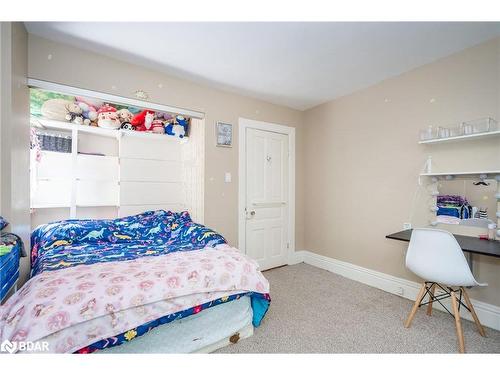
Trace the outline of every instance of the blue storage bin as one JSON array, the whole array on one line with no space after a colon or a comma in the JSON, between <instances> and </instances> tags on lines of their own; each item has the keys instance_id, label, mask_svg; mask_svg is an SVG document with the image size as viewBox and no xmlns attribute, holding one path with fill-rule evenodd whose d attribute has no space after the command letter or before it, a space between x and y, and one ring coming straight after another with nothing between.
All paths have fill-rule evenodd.
<instances>
[{"instance_id":1,"label":"blue storage bin","mask_svg":"<svg viewBox=\"0 0 500 375\"><path fill-rule=\"evenodd\" d=\"M7 254L0 256L0 302L16 282L19 276L19 265L20 255L21 246L17 241L11 251Z\"/></svg>"}]
</instances>

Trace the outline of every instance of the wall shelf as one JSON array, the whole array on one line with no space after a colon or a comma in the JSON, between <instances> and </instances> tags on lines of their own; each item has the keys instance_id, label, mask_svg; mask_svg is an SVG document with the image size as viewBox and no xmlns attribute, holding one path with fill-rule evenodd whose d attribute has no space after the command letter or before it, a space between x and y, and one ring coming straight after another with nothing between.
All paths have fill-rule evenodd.
<instances>
[{"instance_id":1,"label":"wall shelf","mask_svg":"<svg viewBox=\"0 0 500 375\"><path fill-rule=\"evenodd\" d=\"M438 138L426 140L422 140L417 143L422 144L434 144L450 142L472 140L486 138L491 138L500 136L500 130L496 130L498 131L494 131L479 133L477 133L466 135L457 136L444 138Z\"/></svg>"},{"instance_id":2,"label":"wall shelf","mask_svg":"<svg viewBox=\"0 0 500 375\"><path fill-rule=\"evenodd\" d=\"M32 116L30 121L32 126L44 130L53 130L71 132L76 129L78 132L113 138L119 138L124 136L150 139L173 142L184 142L189 137L185 137L181 139L170 135L136 131L117 129L119 130L108 129L92 126L82 125L61 121L46 119Z\"/></svg>"},{"instance_id":3,"label":"wall shelf","mask_svg":"<svg viewBox=\"0 0 500 375\"><path fill-rule=\"evenodd\" d=\"M94 159L94 158L102 160L118 160L118 156L105 155L101 155L84 153L77 153L77 157L80 158ZM72 154L67 154L70 155Z\"/></svg>"},{"instance_id":4,"label":"wall shelf","mask_svg":"<svg viewBox=\"0 0 500 375\"><path fill-rule=\"evenodd\" d=\"M66 122L35 117L31 117L30 122L32 126L45 130L54 130L72 132L73 130L77 130L82 133L95 134L100 136L116 138L120 135L118 130L105 129L97 127L82 125Z\"/></svg>"},{"instance_id":5,"label":"wall shelf","mask_svg":"<svg viewBox=\"0 0 500 375\"><path fill-rule=\"evenodd\" d=\"M120 206L116 204L97 203L90 203L88 204L77 204L76 207L84 208L89 207L112 207L117 208Z\"/></svg>"},{"instance_id":6,"label":"wall shelf","mask_svg":"<svg viewBox=\"0 0 500 375\"><path fill-rule=\"evenodd\" d=\"M424 177L443 177L450 176L466 178L479 177L479 175L485 174L488 176L487 179L495 179L496 176L500 176L500 170L494 170L490 171L478 171L456 172L441 172L425 173L421 173L420 176Z\"/></svg>"},{"instance_id":7,"label":"wall shelf","mask_svg":"<svg viewBox=\"0 0 500 375\"><path fill-rule=\"evenodd\" d=\"M37 203L33 203L32 205L31 203L30 209L47 209L64 208L68 209L70 208L70 204L55 204Z\"/></svg>"}]
</instances>

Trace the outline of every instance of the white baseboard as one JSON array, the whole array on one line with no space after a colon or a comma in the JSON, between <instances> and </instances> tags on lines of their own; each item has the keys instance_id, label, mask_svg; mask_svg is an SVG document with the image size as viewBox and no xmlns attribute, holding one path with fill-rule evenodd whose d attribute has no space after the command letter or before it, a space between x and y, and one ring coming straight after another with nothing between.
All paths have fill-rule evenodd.
<instances>
[{"instance_id":1,"label":"white baseboard","mask_svg":"<svg viewBox=\"0 0 500 375\"><path fill-rule=\"evenodd\" d=\"M308 251L296 251L290 258L289 264L297 264L302 262L337 274L345 277L400 296L414 301L416 298L421 285L419 283L400 278L345 262L324 256ZM500 307L479 301L475 300L471 301L482 324L493 329L500 330ZM461 310L461 315L464 319L471 320L473 319L466 309ZM436 303L432 306L439 310L445 311L443 307ZM444 300L443 302L450 311L449 300Z\"/></svg>"}]
</instances>

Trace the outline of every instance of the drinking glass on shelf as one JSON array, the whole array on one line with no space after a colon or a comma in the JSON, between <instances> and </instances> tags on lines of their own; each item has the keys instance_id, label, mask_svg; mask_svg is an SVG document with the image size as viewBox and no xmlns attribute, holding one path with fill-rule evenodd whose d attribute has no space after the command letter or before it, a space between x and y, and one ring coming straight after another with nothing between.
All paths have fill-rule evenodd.
<instances>
[{"instance_id":1,"label":"drinking glass on shelf","mask_svg":"<svg viewBox=\"0 0 500 375\"><path fill-rule=\"evenodd\" d=\"M450 137L450 129L443 127L438 127L438 134L439 138L445 138Z\"/></svg>"},{"instance_id":2,"label":"drinking glass on shelf","mask_svg":"<svg viewBox=\"0 0 500 375\"><path fill-rule=\"evenodd\" d=\"M428 126L428 128L420 131L420 140L430 140L434 138L433 126Z\"/></svg>"}]
</instances>

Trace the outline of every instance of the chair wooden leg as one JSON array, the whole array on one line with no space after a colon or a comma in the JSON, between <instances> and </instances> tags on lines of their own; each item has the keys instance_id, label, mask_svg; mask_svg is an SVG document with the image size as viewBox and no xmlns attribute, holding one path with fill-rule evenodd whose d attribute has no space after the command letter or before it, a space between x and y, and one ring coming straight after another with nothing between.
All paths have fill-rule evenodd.
<instances>
[{"instance_id":1,"label":"chair wooden leg","mask_svg":"<svg viewBox=\"0 0 500 375\"><path fill-rule=\"evenodd\" d=\"M409 328L416 313L418 309L424 295L426 289L426 285L425 281L422 285L412 309L404 325L406 327L404 328Z\"/></svg>"},{"instance_id":2,"label":"chair wooden leg","mask_svg":"<svg viewBox=\"0 0 500 375\"><path fill-rule=\"evenodd\" d=\"M435 294L436 284L433 284L430 291L431 292L429 295L429 301L427 307L427 315L431 316L432 312L432 303L433 305L432 299Z\"/></svg>"},{"instance_id":3,"label":"chair wooden leg","mask_svg":"<svg viewBox=\"0 0 500 375\"><path fill-rule=\"evenodd\" d=\"M472 304L466 291L466 288L461 287L462 292L466 303L469 309L479 332L481 336L486 337L486 335L483 327L481 324Z\"/></svg>"},{"instance_id":4,"label":"chair wooden leg","mask_svg":"<svg viewBox=\"0 0 500 375\"><path fill-rule=\"evenodd\" d=\"M463 333L458 307L457 299L455 293L452 291L450 291L451 297L451 303L455 320L459 349L460 354L465 352L465 346Z\"/></svg>"}]
</instances>

